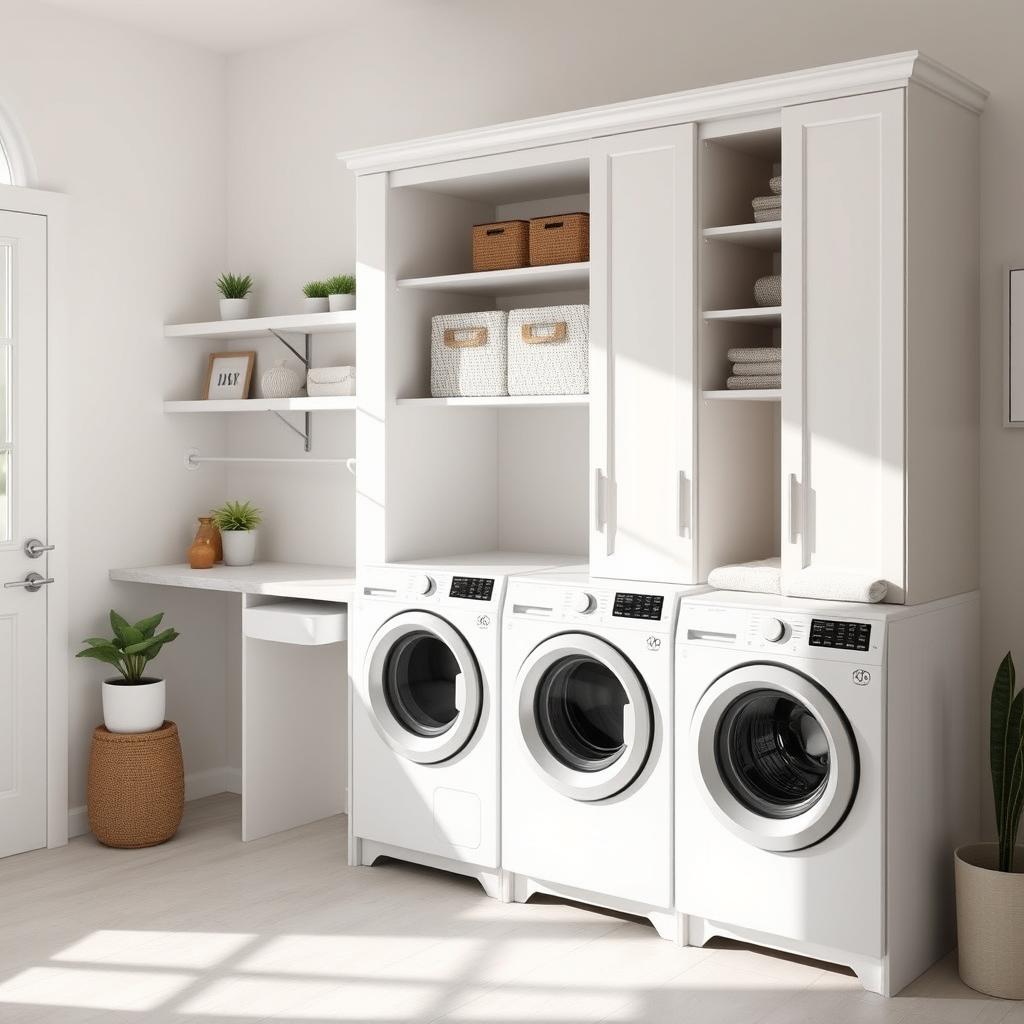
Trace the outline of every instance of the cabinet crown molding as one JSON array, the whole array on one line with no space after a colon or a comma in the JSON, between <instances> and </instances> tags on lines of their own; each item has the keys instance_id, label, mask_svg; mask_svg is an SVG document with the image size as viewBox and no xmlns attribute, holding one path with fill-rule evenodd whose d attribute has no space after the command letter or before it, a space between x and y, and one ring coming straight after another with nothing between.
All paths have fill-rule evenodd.
<instances>
[{"instance_id":1,"label":"cabinet crown molding","mask_svg":"<svg viewBox=\"0 0 1024 1024\"><path fill-rule=\"evenodd\" d=\"M339 153L337 158L358 175L432 164L449 160L576 141L637 130L758 112L845 95L906 87L913 81L975 112L980 112L988 95L987 91L918 50L905 52L706 87L413 140Z\"/></svg>"}]
</instances>

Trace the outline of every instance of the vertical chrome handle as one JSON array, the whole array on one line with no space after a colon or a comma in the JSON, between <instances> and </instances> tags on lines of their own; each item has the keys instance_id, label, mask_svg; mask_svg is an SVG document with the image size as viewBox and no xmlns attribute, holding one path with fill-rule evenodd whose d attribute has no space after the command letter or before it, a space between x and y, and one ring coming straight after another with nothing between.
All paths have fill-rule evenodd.
<instances>
[{"instance_id":1,"label":"vertical chrome handle","mask_svg":"<svg viewBox=\"0 0 1024 1024\"><path fill-rule=\"evenodd\" d=\"M677 476L677 525L679 536L688 537L690 533L690 492L687 474L684 470L679 470Z\"/></svg>"},{"instance_id":2,"label":"vertical chrome handle","mask_svg":"<svg viewBox=\"0 0 1024 1024\"><path fill-rule=\"evenodd\" d=\"M795 473L789 473L789 540L790 544L796 544L801 533L800 498L800 486Z\"/></svg>"},{"instance_id":3,"label":"vertical chrome handle","mask_svg":"<svg viewBox=\"0 0 1024 1024\"><path fill-rule=\"evenodd\" d=\"M594 489L593 496L594 518L594 529L599 532L603 532L606 521L604 507L604 491L603 484L604 474L600 468L594 470Z\"/></svg>"}]
</instances>

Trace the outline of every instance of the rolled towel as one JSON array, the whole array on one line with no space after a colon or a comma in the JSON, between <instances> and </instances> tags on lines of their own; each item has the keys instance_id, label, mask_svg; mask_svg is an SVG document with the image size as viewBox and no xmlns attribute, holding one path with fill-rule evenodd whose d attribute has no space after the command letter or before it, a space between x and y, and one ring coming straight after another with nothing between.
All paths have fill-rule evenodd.
<instances>
[{"instance_id":1,"label":"rolled towel","mask_svg":"<svg viewBox=\"0 0 1024 1024\"><path fill-rule=\"evenodd\" d=\"M755 211L764 210L776 210L781 209L782 203L782 195L772 194L770 195L754 197L751 202L751 206Z\"/></svg>"},{"instance_id":2,"label":"rolled towel","mask_svg":"<svg viewBox=\"0 0 1024 1024\"><path fill-rule=\"evenodd\" d=\"M745 377L748 376L780 376L780 363L776 362L764 362L758 363L738 362L733 364L732 373L735 376Z\"/></svg>"},{"instance_id":3,"label":"rolled towel","mask_svg":"<svg viewBox=\"0 0 1024 1024\"><path fill-rule=\"evenodd\" d=\"M745 363L750 362L763 363L767 362L774 363L781 363L782 355L782 349L778 347L734 347L727 350L727 358L734 363Z\"/></svg>"},{"instance_id":4,"label":"rolled towel","mask_svg":"<svg viewBox=\"0 0 1024 1024\"><path fill-rule=\"evenodd\" d=\"M772 194L781 196L782 192L782 179L781 175L770 177L769 184L769 189Z\"/></svg>"},{"instance_id":5,"label":"rolled towel","mask_svg":"<svg viewBox=\"0 0 1024 1024\"><path fill-rule=\"evenodd\" d=\"M767 275L758 278L754 285L754 299L757 306L767 307L780 305L782 296L781 289L781 275Z\"/></svg>"},{"instance_id":6,"label":"rolled towel","mask_svg":"<svg viewBox=\"0 0 1024 1024\"><path fill-rule=\"evenodd\" d=\"M762 376L728 376L725 388L732 390L781 389L781 375L770 376L764 375Z\"/></svg>"},{"instance_id":7,"label":"rolled towel","mask_svg":"<svg viewBox=\"0 0 1024 1024\"><path fill-rule=\"evenodd\" d=\"M778 557L763 560L719 567L709 573L708 584L716 589L731 590L758 593L781 594L781 563Z\"/></svg>"},{"instance_id":8,"label":"rolled towel","mask_svg":"<svg viewBox=\"0 0 1024 1024\"><path fill-rule=\"evenodd\" d=\"M887 592L887 582L862 574L837 571L812 567L785 574L782 578L782 594L791 597L862 603L876 603L883 600Z\"/></svg>"},{"instance_id":9,"label":"rolled towel","mask_svg":"<svg viewBox=\"0 0 1024 1024\"><path fill-rule=\"evenodd\" d=\"M753 217L755 223L760 223L777 221L781 219L781 209L769 209L765 210L754 210Z\"/></svg>"}]
</instances>

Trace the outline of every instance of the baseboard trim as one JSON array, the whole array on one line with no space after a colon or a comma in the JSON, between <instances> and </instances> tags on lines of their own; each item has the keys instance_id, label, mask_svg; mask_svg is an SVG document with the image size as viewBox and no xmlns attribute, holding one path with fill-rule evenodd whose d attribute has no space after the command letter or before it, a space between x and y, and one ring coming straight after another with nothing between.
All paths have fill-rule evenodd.
<instances>
[{"instance_id":1,"label":"baseboard trim","mask_svg":"<svg viewBox=\"0 0 1024 1024\"><path fill-rule=\"evenodd\" d=\"M185 774L185 800L190 801L225 792L241 794L241 769L224 766L198 772ZM68 834L70 838L87 834L90 830L87 807L83 805L68 809Z\"/></svg>"}]
</instances>

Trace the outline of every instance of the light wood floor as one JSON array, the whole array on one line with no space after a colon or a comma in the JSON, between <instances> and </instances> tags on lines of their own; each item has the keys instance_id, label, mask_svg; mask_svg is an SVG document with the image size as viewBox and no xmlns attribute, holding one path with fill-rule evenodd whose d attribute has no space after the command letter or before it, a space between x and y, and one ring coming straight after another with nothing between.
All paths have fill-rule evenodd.
<instances>
[{"instance_id":1,"label":"light wood floor","mask_svg":"<svg viewBox=\"0 0 1024 1024\"><path fill-rule=\"evenodd\" d=\"M178 837L169 844L143 851L113 851L84 836L63 850L32 853L0 862L0 1023L13 1022L233 1022L277 1021L332 1022L458 1021L467 1024L646 1022L693 1024L1000 1024L1024 1024L1024 1005L986 999L959 984L953 960L943 962L894 1000L863 993L855 980L841 972L724 943L714 949L680 949L658 938L648 925L551 901L507 906L486 898L474 882L399 863L351 870L345 863L345 818L335 818L250 844L239 841L240 810L237 798L224 795L191 804Z\"/></svg>"}]
</instances>

